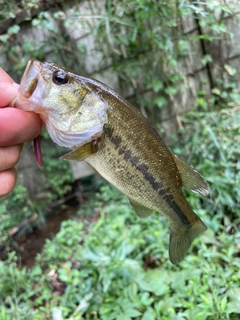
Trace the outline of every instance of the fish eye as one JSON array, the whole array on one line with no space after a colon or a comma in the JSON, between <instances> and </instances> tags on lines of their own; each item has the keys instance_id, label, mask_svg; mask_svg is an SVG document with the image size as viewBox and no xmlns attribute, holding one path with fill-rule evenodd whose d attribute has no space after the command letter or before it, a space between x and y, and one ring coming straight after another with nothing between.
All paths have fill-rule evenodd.
<instances>
[{"instance_id":1,"label":"fish eye","mask_svg":"<svg viewBox=\"0 0 240 320\"><path fill-rule=\"evenodd\" d=\"M55 71L53 74L52 79L54 83L58 85L62 85L68 83L69 79L67 74L63 71L59 70L61 71Z\"/></svg>"}]
</instances>

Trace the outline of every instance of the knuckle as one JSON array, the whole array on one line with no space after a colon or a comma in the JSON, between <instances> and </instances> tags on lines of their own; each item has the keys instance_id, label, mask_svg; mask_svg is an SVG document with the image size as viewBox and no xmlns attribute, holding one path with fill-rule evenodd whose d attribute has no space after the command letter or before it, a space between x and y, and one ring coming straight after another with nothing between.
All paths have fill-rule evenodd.
<instances>
[{"instance_id":1,"label":"knuckle","mask_svg":"<svg viewBox=\"0 0 240 320\"><path fill-rule=\"evenodd\" d=\"M14 168L12 169L0 172L0 198L4 197L10 193L14 188L16 183L16 171Z\"/></svg>"},{"instance_id":2,"label":"knuckle","mask_svg":"<svg viewBox=\"0 0 240 320\"><path fill-rule=\"evenodd\" d=\"M16 145L18 146L4 147L0 148L0 171L2 171L14 167L19 160L20 157L21 147L20 145Z\"/></svg>"}]
</instances>

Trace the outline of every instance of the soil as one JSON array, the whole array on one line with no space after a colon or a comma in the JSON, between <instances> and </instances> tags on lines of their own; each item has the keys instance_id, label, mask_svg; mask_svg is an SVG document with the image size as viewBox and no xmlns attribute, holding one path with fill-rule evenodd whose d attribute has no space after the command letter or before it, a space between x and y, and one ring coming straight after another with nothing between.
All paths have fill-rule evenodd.
<instances>
[{"instance_id":1,"label":"soil","mask_svg":"<svg viewBox=\"0 0 240 320\"><path fill-rule=\"evenodd\" d=\"M74 215L76 208L70 207L57 213L52 214L46 217L46 224L40 228L35 228L32 232L25 235L18 239L17 244L18 242L19 263L21 266L25 266L29 268L35 264L35 258L38 253L41 252L45 243L46 239L52 239L59 232L60 228L62 222L70 218L73 213Z\"/></svg>"}]
</instances>

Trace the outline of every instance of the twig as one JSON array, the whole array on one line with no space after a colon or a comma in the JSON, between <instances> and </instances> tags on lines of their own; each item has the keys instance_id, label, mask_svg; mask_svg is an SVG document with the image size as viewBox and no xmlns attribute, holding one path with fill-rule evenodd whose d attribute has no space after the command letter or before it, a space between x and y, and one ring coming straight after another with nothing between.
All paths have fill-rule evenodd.
<instances>
[{"instance_id":1,"label":"twig","mask_svg":"<svg viewBox=\"0 0 240 320\"><path fill-rule=\"evenodd\" d=\"M35 221L38 217L37 213L34 213L32 216L24 220L18 225L11 229L8 234L8 237L11 237L17 233L26 225L31 222Z\"/></svg>"}]
</instances>

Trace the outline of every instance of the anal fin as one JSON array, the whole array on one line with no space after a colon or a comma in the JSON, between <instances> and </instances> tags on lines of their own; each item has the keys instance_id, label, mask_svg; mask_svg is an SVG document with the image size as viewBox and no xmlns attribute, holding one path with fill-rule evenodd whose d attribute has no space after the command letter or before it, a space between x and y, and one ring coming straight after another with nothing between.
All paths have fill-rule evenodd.
<instances>
[{"instance_id":1,"label":"anal fin","mask_svg":"<svg viewBox=\"0 0 240 320\"><path fill-rule=\"evenodd\" d=\"M182 179L183 187L196 193L198 193L206 196L209 192L209 187L207 183L203 177L199 174L197 170L196 170L190 165L183 160L179 158L174 154L172 153L175 162L177 166Z\"/></svg>"},{"instance_id":2,"label":"anal fin","mask_svg":"<svg viewBox=\"0 0 240 320\"><path fill-rule=\"evenodd\" d=\"M153 213L153 210L150 209L146 207L131 199L129 199L130 202L133 208L137 215L141 218L145 218L149 216Z\"/></svg>"}]
</instances>

